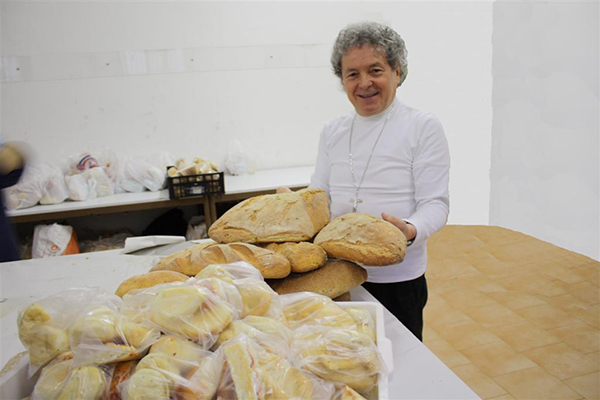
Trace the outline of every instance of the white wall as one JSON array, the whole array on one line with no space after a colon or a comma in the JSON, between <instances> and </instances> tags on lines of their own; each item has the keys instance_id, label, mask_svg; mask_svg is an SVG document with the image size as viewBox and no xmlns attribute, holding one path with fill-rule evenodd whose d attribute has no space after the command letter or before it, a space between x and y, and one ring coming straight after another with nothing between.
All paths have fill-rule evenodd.
<instances>
[{"instance_id":1,"label":"white wall","mask_svg":"<svg viewBox=\"0 0 600 400\"><path fill-rule=\"evenodd\" d=\"M493 105L494 111L491 174L490 224L502 226L517 230L596 259L600 259L600 216L599 177L600 171L599 36L599 2L535 3L496 2L494 6L493 59Z\"/></svg>"},{"instance_id":2,"label":"white wall","mask_svg":"<svg viewBox=\"0 0 600 400\"><path fill-rule=\"evenodd\" d=\"M2 15L4 71L2 86L2 132L5 138L29 141L46 159L56 159L89 149L109 147L135 155L165 150L178 157L202 156L222 161L232 138L243 141L248 152L257 159L257 169L313 164L316 155L318 136L323 123L348 111L351 107L329 67L329 51L338 31L348 23L368 19L390 24L405 38L409 52L409 75L398 95L411 106L435 112L444 124L452 153L450 223L487 224L489 216L489 175L491 136L491 3L421 2L367 3L286 3L112 2L5 1Z\"/></svg>"}]
</instances>

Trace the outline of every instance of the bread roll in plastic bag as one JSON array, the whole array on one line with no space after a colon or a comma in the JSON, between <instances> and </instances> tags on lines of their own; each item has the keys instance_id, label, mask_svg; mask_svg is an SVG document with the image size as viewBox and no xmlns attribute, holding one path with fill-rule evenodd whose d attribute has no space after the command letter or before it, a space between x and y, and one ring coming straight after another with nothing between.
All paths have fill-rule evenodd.
<instances>
[{"instance_id":1,"label":"bread roll in plastic bag","mask_svg":"<svg viewBox=\"0 0 600 400\"><path fill-rule=\"evenodd\" d=\"M204 287L208 289L223 301L231 306L234 312L233 319L237 319L241 318L244 311L244 306L241 295L237 287L231 284L217 278L206 278L202 279L190 279L187 283L193 286Z\"/></svg>"},{"instance_id":2,"label":"bread roll in plastic bag","mask_svg":"<svg viewBox=\"0 0 600 400\"><path fill-rule=\"evenodd\" d=\"M119 388L123 400L169 399L211 399L216 392L222 369L222 356L206 351L195 345L182 339L170 337L163 337L151 348L150 353L140 360L136 367L135 371L128 380L122 383Z\"/></svg>"},{"instance_id":3,"label":"bread roll in plastic bag","mask_svg":"<svg viewBox=\"0 0 600 400\"><path fill-rule=\"evenodd\" d=\"M95 167L97 168L92 168L83 173L84 177L85 178L90 189L91 198L99 197L103 197L111 195L115 193L113 184L108 176L105 171L104 167Z\"/></svg>"},{"instance_id":4,"label":"bread roll in plastic bag","mask_svg":"<svg viewBox=\"0 0 600 400\"><path fill-rule=\"evenodd\" d=\"M194 341L205 349L210 348L217 339L220 332L232 321L235 314L235 309L205 287L191 286L183 282L177 282L158 285L150 288L126 294L123 299L122 312L137 322L141 322L157 328L164 333L170 334Z\"/></svg>"},{"instance_id":5,"label":"bread roll in plastic bag","mask_svg":"<svg viewBox=\"0 0 600 400\"><path fill-rule=\"evenodd\" d=\"M309 374L294 366L286 359L266 350L253 340L244 335L240 335L234 340L228 341L219 349L225 356L227 368L220 385L217 395L223 398L236 399L330 399L333 393L333 385L314 378Z\"/></svg>"},{"instance_id":6,"label":"bread roll in plastic bag","mask_svg":"<svg viewBox=\"0 0 600 400\"><path fill-rule=\"evenodd\" d=\"M71 200L78 201L84 201L92 198L91 190L83 174L77 173L79 174L69 175L65 176L65 182L67 187L68 195Z\"/></svg>"},{"instance_id":7,"label":"bread roll in plastic bag","mask_svg":"<svg viewBox=\"0 0 600 400\"><path fill-rule=\"evenodd\" d=\"M290 294L280 295L279 298L282 304L284 314L289 326L293 329L305 325L318 325L352 329L356 330L356 324L353 318L347 313L341 307L328 297L309 292L299 292Z\"/></svg>"},{"instance_id":8,"label":"bread roll in plastic bag","mask_svg":"<svg viewBox=\"0 0 600 400\"><path fill-rule=\"evenodd\" d=\"M99 400L104 398L108 394L108 390L113 368L108 366L96 366L76 367L74 366L71 353L65 353L44 368L34 388L31 398L33 400L64 400L68 399L79 400Z\"/></svg>"},{"instance_id":9,"label":"bread roll in plastic bag","mask_svg":"<svg viewBox=\"0 0 600 400\"><path fill-rule=\"evenodd\" d=\"M260 271L249 263L243 261L239 261L228 264L215 264L209 265L196 275L196 279L211 278L217 278L236 286L242 298L243 308L243 312L241 318L251 315L262 316L266 316L279 319L283 318L282 308L278 298L278 294L269 286L265 283Z\"/></svg>"},{"instance_id":10,"label":"bread roll in plastic bag","mask_svg":"<svg viewBox=\"0 0 600 400\"><path fill-rule=\"evenodd\" d=\"M375 322L369 311L363 308L355 307L347 307L343 309L353 318L356 323L357 328L358 332L365 334L371 337L375 344L377 343Z\"/></svg>"},{"instance_id":11,"label":"bread roll in plastic bag","mask_svg":"<svg viewBox=\"0 0 600 400\"><path fill-rule=\"evenodd\" d=\"M229 340L233 340L242 335L245 335L270 352L286 359L289 355L289 346L292 335L291 330L281 322L270 318L250 316L242 320L232 321L225 330L221 332L217 341L213 348L216 348L224 344Z\"/></svg>"},{"instance_id":12,"label":"bread roll in plastic bag","mask_svg":"<svg viewBox=\"0 0 600 400\"><path fill-rule=\"evenodd\" d=\"M41 171L43 182L43 186L42 195L40 199L40 204L56 204L64 202L68 198L68 194L63 171L58 166L50 164L46 164L41 167Z\"/></svg>"},{"instance_id":13,"label":"bread roll in plastic bag","mask_svg":"<svg viewBox=\"0 0 600 400\"><path fill-rule=\"evenodd\" d=\"M345 384L362 394L369 392L377 383L379 373L386 373L385 366L377 347L370 337L355 330L330 327L326 326L303 326L295 329L291 344L291 351L294 365L306 370L324 379Z\"/></svg>"},{"instance_id":14,"label":"bread roll in plastic bag","mask_svg":"<svg viewBox=\"0 0 600 400\"><path fill-rule=\"evenodd\" d=\"M90 307L83 313L76 318L69 329L69 337L72 350L74 354L74 362L77 366L92 365L99 365L141 358L145 352L160 336L160 331L155 328L136 323L109 306Z\"/></svg>"},{"instance_id":15,"label":"bread roll in plastic bag","mask_svg":"<svg viewBox=\"0 0 600 400\"><path fill-rule=\"evenodd\" d=\"M69 340L68 330L72 323L88 306L101 305L108 305L112 307L117 307L121 300L116 296L108 293L99 288L77 288L58 293L35 302L22 309L19 314L17 322L19 338L29 354L29 376L33 375L36 371L62 353L69 351L71 347Z\"/></svg>"}]
</instances>

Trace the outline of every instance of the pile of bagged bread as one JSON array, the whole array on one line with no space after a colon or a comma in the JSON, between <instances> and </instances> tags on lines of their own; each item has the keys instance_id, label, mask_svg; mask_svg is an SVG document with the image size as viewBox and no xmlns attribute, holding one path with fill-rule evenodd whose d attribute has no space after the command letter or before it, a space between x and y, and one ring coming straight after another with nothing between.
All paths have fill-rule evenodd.
<instances>
[{"instance_id":1,"label":"pile of bagged bread","mask_svg":"<svg viewBox=\"0 0 600 400\"><path fill-rule=\"evenodd\" d=\"M71 289L30 305L20 312L18 320L19 337L29 353L30 375L37 374L39 378L30 399L126 400L259 399L357 399L376 397L377 378L386 372L376 345L376 327L369 311L356 307L342 307L327 297L311 293L278 294L266 284L260 271L245 261L224 265L208 265L191 278L174 271L157 271L122 282L114 296L96 288Z\"/></svg>"},{"instance_id":2,"label":"pile of bagged bread","mask_svg":"<svg viewBox=\"0 0 600 400\"><path fill-rule=\"evenodd\" d=\"M381 266L396 264L403 260L406 249L406 239L399 229L382 219L366 214L347 214L330 221L329 200L325 191L318 189L305 189L295 192L259 196L248 199L234 206L210 227L209 236L214 241L191 247L162 259L151 271L174 271L193 277L209 264L245 261L257 267L272 288L280 294L307 291L318 293L333 298L343 295L347 300L347 292L366 281L367 273L360 265Z\"/></svg>"}]
</instances>

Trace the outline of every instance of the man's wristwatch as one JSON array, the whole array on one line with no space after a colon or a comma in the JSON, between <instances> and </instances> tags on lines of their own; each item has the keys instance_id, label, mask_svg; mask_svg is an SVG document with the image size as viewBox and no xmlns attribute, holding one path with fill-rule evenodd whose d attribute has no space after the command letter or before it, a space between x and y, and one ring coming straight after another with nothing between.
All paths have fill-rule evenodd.
<instances>
[{"instance_id":1,"label":"man's wristwatch","mask_svg":"<svg viewBox=\"0 0 600 400\"><path fill-rule=\"evenodd\" d=\"M409 240L407 240L407 247L411 246L416 238L416 235L415 237ZM405 223L409 225L413 225L411 223L405 220L404 221Z\"/></svg>"}]
</instances>

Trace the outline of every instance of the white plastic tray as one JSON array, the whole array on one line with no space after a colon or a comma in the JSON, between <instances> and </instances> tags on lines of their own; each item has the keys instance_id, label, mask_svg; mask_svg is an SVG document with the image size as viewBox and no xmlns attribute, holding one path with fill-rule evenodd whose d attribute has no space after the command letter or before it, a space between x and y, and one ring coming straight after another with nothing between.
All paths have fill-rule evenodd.
<instances>
[{"instance_id":1,"label":"white plastic tray","mask_svg":"<svg viewBox=\"0 0 600 400\"><path fill-rule=\"evenodd\" d=\"M4 377L0 378L0 399L5 400L20 400L30 395L35 387L36 378L27 379L28 361L28 357L24 356L17 365L8 372ZM387 372L391 373L393 369L392 346L391 341L385 336L383 306L375 302L348 301L350 302L337 302L343 308L353 307L367 309L375 322L376 330L377 345L387 368ZM380 374L378 384L377 395L376 399L383 400L389 399L388 386L388 375Z\"/></svg>"}]
</instances>

